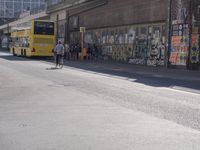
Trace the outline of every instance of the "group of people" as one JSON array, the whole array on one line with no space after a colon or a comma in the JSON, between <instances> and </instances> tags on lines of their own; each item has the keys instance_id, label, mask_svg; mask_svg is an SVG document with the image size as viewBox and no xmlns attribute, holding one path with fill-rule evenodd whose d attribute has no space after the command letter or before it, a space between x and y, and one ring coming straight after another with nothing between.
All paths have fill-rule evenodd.
<instances>
[{"instance_id":1,"label":"group of people","mask_svg":"<svg viewBox=\"0 0 200 150\"><path fill-rule=\"evenodd\" d=\"M63 45L61 41L59 41L54 50L55 61L56 63L56 67L58 66L62 67L63 65L63 59L70 60L79 60L79 55L81 52L81 47L79 43L75 43L70 45L67 44ZM99 50L97 46L94 44L95 45L89 44L88 43L87 49L87 53L86 51L87 56L86 59L95 60L97 59L99 54Z\"/></svg>"},{"instance_id":2,"label":"group of people","mask_svg":"<svg viewBox=\"0 0 200 150\"><path fill-rule=\"evenodd\" d=\"M66 54L68 55L67 59L70 60L70 59L74 60L78 60L79 58L79 53L81 53L81 45L78 43L72 43L74 44L70 44L67 50L67 53Z\"/></svg>"},{"instance_id":3,"label":"group of people","mask_svg":"<svg viewBox=\"0 0 200 150\"><path fill-rule=\"evenodd\" d=\"M88 57L90 60L94 60L98 59L99 53L100 53L98 48L95 44L91 45L93 44L88 44L88 52L87 50Z\"/></svg>"},{"instance_id":4,"label":"group of people","mask_svg":"<svg viewBox=\"0 0 200 150\"><path fill-rule=\"evenodd\" d=\"M58 41L58 43L55 47L54 52L54 54L56 66L57 68L58 66L61 67L63 66L63 61L64 59L68 60L72 59L74 60L78 60L79 58L79 53L81 52L81 48L80 44L76 43L78 44L73 44L69 45L67 44L63 45L61 41Z\"/></svg>"}]
</instances>

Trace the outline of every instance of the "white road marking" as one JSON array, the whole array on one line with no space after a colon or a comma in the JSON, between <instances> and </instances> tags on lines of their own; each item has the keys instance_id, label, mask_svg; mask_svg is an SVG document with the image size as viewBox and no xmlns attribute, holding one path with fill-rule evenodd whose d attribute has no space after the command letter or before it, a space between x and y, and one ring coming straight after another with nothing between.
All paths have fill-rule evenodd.
<instances>
[{"instance_id":1,"label":"white road marking","mask_svg":"<svg viewBox=\"0 0 200 150\"><path fill-rule=\"evenodd\" d=\"M196 92L195 91L195 90L187 88L175 86L171 87L158 87L158 89L165 90L166 90L174 91L186 94L198 95L199 97L200 93ZM176 89L177 87L180 88L182 89ZM189 90L191 91L186 91Z\"/></svg>"}]
</instances>

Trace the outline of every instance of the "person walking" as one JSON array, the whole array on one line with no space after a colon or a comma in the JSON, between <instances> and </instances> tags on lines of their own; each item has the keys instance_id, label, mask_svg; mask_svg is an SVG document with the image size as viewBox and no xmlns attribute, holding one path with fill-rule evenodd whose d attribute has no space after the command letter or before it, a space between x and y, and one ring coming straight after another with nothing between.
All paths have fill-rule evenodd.
<instances>
[{"instance_id":1,"label":"person walking","mask_svg":"<svg viewBox=\"0 0 200 150\"><path fill-rule=\"evenodd\" d=\"M54 50L56 65L57 68L58 64L60 68L61 67L63 66L63 61L64 51L64 47L61 42L62 41L59 41Z\"/></svg>"}]
</instances>

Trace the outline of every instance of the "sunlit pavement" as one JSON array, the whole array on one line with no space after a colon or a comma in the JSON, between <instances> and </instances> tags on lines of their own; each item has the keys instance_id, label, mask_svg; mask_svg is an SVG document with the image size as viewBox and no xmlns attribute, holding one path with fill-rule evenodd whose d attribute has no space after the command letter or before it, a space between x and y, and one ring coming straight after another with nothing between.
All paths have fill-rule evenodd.
<instances>
[{"instance_id":1,"label":"sunlit pavement","mask_svg":"<svg viewBox=\"0 0 200 150\"><path fill-rule=\"evenodd\" d=\"M145 75L122 72L116 74L116 72L106 71L105 67L101 69L97 67L96 69L86 68L85 69L76 63L70 63L62 69L50 69L54 65L49 62L12 56L6 53L0 52L0 149L3 150L93 150L200 150L200 98L198 85L194 85L199 80L191 81L178 80L162 77L162 78ZM179 89L175 88L171 88L171 82L176 82L172 85L182 87ZM183 88L191 89L189 91ZM190 87L188 82L191 83Z\"/></svg>"}]
</instances>

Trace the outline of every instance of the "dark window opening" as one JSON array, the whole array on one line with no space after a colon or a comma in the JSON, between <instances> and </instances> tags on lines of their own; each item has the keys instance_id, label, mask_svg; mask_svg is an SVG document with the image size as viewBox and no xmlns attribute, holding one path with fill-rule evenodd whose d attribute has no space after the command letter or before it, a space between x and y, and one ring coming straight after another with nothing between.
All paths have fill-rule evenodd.
<instances>
[{"instance_id":1,"label":"dark window opening","mask_svg":"<svg viewBox=\"0 0 200 150\"><path fill-rule=\"evenodd\" d=\"M54 23L53 22L49 22L35 21L34 24L34 34L43 35L54 35Z\"/></svg>"}]
</instances>

